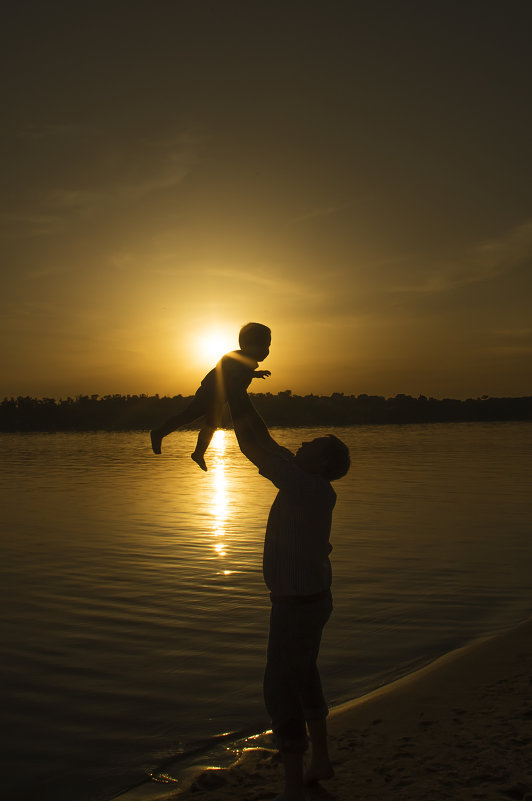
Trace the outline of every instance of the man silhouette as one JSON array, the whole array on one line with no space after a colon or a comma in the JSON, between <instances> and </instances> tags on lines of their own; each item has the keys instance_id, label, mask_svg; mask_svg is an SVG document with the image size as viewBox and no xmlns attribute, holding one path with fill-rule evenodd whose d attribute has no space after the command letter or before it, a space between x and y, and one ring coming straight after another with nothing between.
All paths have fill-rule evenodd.
<instances>
[{"instance_id":1,"label":"man silhouette","mask_svg":"<svg viewBox=\"0 0 532 801\"><path fill-rule=\"evenodd\" d=\"M276 801L303 801L305 784L332 777L334 772L328 753L326 722L328 710L323 694L317 663L322 631L332 611L330 552L332 548L329 539L336 496L330 482L345 475L350 467L349 451L345 444L333 435L316 438L302 444L295 455L275 442L244 390L227 373L225 388L236 434L241 451L279 490L269 513L264 547L263 572L272 603L266 668L264 679L264 698L284 764L285 786ZM303 774L303 756L307 746L307 725L312 747L312 757L307 772Z\"/></svg>"}]
</instances>

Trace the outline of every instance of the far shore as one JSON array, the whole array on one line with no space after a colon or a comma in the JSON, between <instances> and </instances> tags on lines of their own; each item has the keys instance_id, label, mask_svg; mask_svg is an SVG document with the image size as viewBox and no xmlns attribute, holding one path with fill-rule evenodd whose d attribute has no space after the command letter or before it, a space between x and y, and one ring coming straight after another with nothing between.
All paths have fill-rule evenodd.
<instances>
[{"instance_id":1,"label":"far shore","mask_svg":"<svg viewBox=\"0 0 532 801\"><path fill-rule=\"evenodd\" d=\"M276 393L250 393L254 404L269 427L297 428L306 427L342 427L366 425L487 422L532 422L532 397L501 398L484 396L462 400L400 394L390 397L363 394L347 395L342 392L335 392L330 395L310 395L301 396L287 390ZM144 431L149 430L183 409L190 403L192 397L179 395L172 397L153 395L102 395L95 394L56 399L24 397L4 398L0 403L0 432L8 433L25 432ZM231 420L227 410L223 424L230 428Z\"/></svg>"},{"instance_id":2,"label":"far shore","mask_svg":"<svg viewBox=\"0 0 532 801\"><path fill-rule=\"evenodd\" d=\"M447 654L425 667L364 696L334 708L329 717L331 752L336 774L334 779L308 789L308 801L502 801L506 799L532 801L532 618L513 629L478 641ZM275 798L282 785L281 767L277 756L268 748L249 748L230 768L218 769L206 766L180 789L170 785L147 783L117 797L117 801L262 801Z\"/></svg>"}]
</instances>

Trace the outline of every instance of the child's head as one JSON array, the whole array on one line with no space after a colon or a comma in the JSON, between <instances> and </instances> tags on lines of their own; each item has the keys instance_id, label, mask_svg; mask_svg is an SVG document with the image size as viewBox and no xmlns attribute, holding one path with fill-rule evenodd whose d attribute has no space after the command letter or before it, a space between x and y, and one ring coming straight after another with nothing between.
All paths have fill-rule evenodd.
<instances>
[{"instance_id":1,"label":"child's head","mask_svg":"<svg viewBox=\"0 0 532 801\"><path fill-rule=\"evenodd\" d=\"M269 349L271 342L271 330L266 326L262 324L252 322L246 324L240 329L239 336L239 341L240 349L245 353L260 361L264 360L269 353Z\"/></svg>"}]
</instances>

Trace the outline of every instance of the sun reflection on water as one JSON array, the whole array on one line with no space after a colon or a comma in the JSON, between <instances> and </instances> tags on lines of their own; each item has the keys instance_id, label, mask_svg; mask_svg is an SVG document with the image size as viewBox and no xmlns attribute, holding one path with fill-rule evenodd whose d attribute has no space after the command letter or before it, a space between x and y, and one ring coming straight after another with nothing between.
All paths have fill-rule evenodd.
<instances>
[{"instance_id":1,"label":"sun reflection on water","mask_svg":"<svg viewBox=\"0 0 532 801\"><path fill-rule=\"evenodd\" d=\"M226 527L228 515L228 497L224 455L226 448L227 431L219 429L214 434L209 450L212 455L210 471L212 476L214 488L211 505L211 513L213 518L214 550L219 557L227 557ZM224 570L224 574L228 575L230 571Z\"/></svg>"}]
</instances>

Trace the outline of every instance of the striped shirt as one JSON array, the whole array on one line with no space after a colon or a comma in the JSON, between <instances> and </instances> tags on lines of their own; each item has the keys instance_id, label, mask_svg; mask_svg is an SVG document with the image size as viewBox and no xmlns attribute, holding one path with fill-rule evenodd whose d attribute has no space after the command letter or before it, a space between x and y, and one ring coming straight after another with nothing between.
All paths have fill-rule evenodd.
<instances>
[{"instance_id":1,"label":"striped shirt","mask_svg":"<svg viewBox=\"0 0 532 801\"><path fill-rule=\"evenodd\" d=\"M321 476L304 471L293 460L283 455L267 454L259 466L259 473L270 480L279 490L271 508L267 524L263 560L263 571L265 582L272 595L310 595L326 591L331 587L332 577L329 555L332 549L329 541L333 510L336 500L336 495L329 481Z\"/></svg>"}]
</instances>

